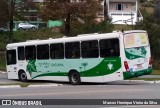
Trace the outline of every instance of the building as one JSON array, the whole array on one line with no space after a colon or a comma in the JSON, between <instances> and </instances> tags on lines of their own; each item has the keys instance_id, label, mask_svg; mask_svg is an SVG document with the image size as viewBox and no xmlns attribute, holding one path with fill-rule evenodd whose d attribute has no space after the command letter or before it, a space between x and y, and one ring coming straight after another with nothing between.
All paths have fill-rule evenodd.
<instances>
[{"instance_id":1,"label":"building","mask_svg":"<svg viewBox=\"0 0 160 108\"><path fill-rule=\"evenodd\" d=\"M106 1L106 5L105 9L107 10L107 14L109 17L110 18L111 18L113 24L123 24L134 25L141 20L143 20L143 17L138 8L138 2L139 4L138 0L106 0L105 3Z\"/></svg>"},{"instance_id":2,"label":"building","mask_svg":"<svg viewBox=\"0 0 160 108\"><path fill-rule=\"evenodd\" d=\"M104 20L105 16L107 18L109 17L110 18L112 23L115 24L121 24L134 25L138 22L144 19L143 18L143 17L139 9L138 8L139 4L139 0L97 0L98 2L101 6L101 7L100 11L97 12L97 16L96 21L99 22L102 20ZM71 2L81 2L86 0L71 0Z\"/></svg>"}]
</instances>

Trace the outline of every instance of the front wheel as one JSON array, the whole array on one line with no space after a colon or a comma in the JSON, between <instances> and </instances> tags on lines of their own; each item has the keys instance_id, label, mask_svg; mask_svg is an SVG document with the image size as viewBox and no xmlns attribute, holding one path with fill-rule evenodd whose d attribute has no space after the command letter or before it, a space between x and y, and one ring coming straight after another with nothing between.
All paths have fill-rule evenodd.
<instances>
[{"instance_id":1,"label":"front wheel","mask_svg":"<svg viewBox=\"0 0 160 108\"><path fill-rule=\"evenodd\" d=\"M69 76L69 80L72 85L78 85L82 82L81 81L79 73L74 71L75 72L70 72Z\"/></svg>"},{"instance_id":2,"label":"front wheel","mask_svg":"<svg viewBox=\"0 0 160 108\"><path fill-rule=\"evenodd\" d=\"M21 28L20 26L19 30L23 30L22 26Z\"/></svg>"},{"instance_id":3,"label":"front wheel","mask_svg":"<svg viewBox=\"0 0 160 108\"><path fill-rule=\"evenodd\" d=\"M19 75L19 80L23 82L26 82L27 80L27 76L25 72L20 72Z\"/></svg>"},{"instance_id":4,"label":"front wheel","mask_svg":"<svg viewBox=\"0 0 160 108\"><path fill-rule=\"evenodd\" d=\"M32 26L32 30L35 30L37 28L33 27Z\"/></svg>"}]
</instances>

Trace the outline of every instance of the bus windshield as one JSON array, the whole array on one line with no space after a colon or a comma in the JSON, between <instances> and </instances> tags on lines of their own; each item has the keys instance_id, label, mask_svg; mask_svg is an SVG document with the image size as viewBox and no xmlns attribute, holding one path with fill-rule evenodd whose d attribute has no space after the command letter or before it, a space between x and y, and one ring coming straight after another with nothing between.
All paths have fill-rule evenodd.
<instances>
[{"instance_id":1,"label":"bus windshield","mask_svg":"<svg viewBox=\"0 0 160 108\"><path fill-rule=\"evenodd\" d=\"M129 34L125 34L124 37L124 47L127 48L140 47L144 46L148 46L149 44L148 37L146 33L131 33Z\"/></svg>"}]
</instances>

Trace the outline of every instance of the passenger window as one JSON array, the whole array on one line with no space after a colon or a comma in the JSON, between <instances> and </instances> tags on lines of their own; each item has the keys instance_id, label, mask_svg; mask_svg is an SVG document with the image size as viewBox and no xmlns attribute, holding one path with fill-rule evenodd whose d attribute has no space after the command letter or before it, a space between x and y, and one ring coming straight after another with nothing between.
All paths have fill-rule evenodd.
<instances>
[{"instance_id":1,"label":"passenger window","mask_svg":"<svg viewBox=\"0 0 160 108\"><path fill-rule=\"evenodd\" d=\"M25 56L24 47L18 47L18 60L25 60Z\"/></svg>"},{"instance_id":2,"label":"passenger window","mask_svg":"<svg viewBox=\"0 0 160 108\"><path fill-rule=\"evenodd\" d=\"M103 39L105 40L100 40L100 57L108 57L119 56L120 55L119 44L119 39Z\"/></svg>"},{"instance_id":3,"label":"passenger window","mask_svg":"<svg viewBox=\"0 0 160 108\"><path fill-rule=\"evenodd\" d=\"M63 43L59 43L57 44L51 44L50 47L50 53L51 59L63 59L64 57L64 47Z\"/></svg>"},{"instance_id":4,"label":"passenger window","mask_svg":"<svg viewBox=\"0 0 160 108\"><path fill-rule=\"evenodd\" d=\"M25 54L26 60L35 60L36 58L36 50L35 46L26 46L25 49Z\"/></svg>"},{"instance_id":5,"label":"passenger window","mask_svg":"<svg viewBox=\"0 0 160 108\"><path fill-rule=\"evenodd\" d=\"M65 46L65 58L73 59L74 58L80 58L80 43L78 42L73 42L71 43L66 43Z\"/></svg>"},{"instance_id":6,"label":"passenger window","mask_svg":"<svg viewBox=\"0 0 160 108\"><path fill-rule=\"evenodd\" d=\"M37 59L41 60L45 59L49 59L49 45L37 45Z\"/></svg>"},{"instance_id":7,"label":"passenger window","mask_svg":"<svg viewBox=\"0 0 160 108\"><path fill-rule=\"evenodd\" d=\"M7 50L7 65L11 65L16 64L16 50Z\"/></svg>"},{"instance_id":8,"label":"passenger window","mask_svg":"<svg viewBox=\"0 0 160 108\"><path fill-rule=\"evenodd\" d=\"M98 45L98 41L96 40L92 40L94 41L85 41L81 43L82 51L82 58L95 58L99 57Z\"/></svg>"}]
</instances>

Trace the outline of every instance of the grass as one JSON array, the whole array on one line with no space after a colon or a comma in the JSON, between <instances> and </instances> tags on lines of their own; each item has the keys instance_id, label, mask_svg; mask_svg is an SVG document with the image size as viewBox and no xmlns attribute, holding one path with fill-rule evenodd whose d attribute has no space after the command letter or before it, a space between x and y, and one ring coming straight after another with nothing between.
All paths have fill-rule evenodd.
<instances>
[{"instance_id":1,"label":"grass","mask_svg":"<svg viewBox=\"0 0 160 108\"><path fill-rule=\"evenodd\" d=\"M153 75L160 75L160 70L152 70L154 71L150 74Z\"/></svg>"},{"instance_id":2,"label":"grass","mask_svg":"<svg viewBox=\"0 0 160 108\"><path fill-rule=\"evenodd\" d=\"M5 56L5 52L0 52L0 70L2 71L6 71L6 67Z\"/></svg>"},{"instance_id":3,"label":"grass","mask_svg":"<svg viewBox=\"0 0 160 108\"><path fill-rule=\"evenodd\" d=\"M114 30L120 30L121 32L122 28L124 30L132 30L132 26L130 25L117 24L115 25L114 26Z\"/></svg>"}]
</instances>

